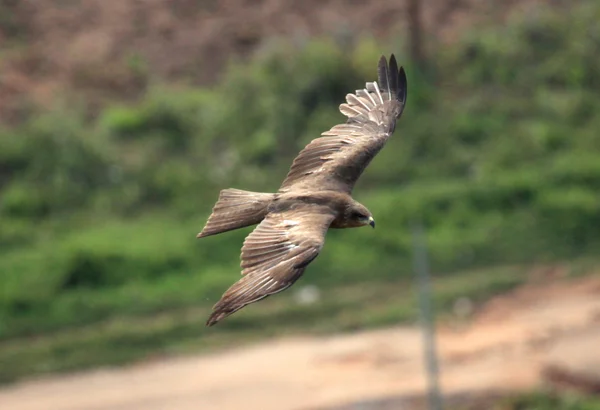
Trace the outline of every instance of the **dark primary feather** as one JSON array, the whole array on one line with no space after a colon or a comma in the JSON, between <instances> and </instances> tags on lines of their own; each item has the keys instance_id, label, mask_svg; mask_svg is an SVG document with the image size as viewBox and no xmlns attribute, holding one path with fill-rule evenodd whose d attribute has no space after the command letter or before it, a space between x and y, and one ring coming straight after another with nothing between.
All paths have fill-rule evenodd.
<instances>
[{"instance_id":1,"label":"dark primary feather","mask_svg":"<svg viewBox=\"0 0 600 410\"><path fill-rule=\"evenodd\" d=\"M293 284L302 274L309 263L317 257L324 243L326 233L335 216L330 207L307 204L284 212L269 214L246 239L242 248L241 263L243 277L226 291L220 300L213 308L213 312L206 323L209 327L247 305L284 290Z\"/></svg>"},{"instance_id":2,"label":"dark primary feather","mask_svg":"<svg viewBox=\"0 0 600 410\"><path fill-rule=\"evenodd\" d=\"M399 75L390 75L392 76L389 78L390 84L390 85L389 89L394 91L391 92L393 93L397 92L398 88ZM390 58L389 65L389 72L392 73L398 73L398 68L396 60L394 55L393 54Z\"/></svg>"},{"instance_id":3,"label":"dark primary feather","mask_svg":"<svg viewBox=\"0 0 600 410\"><path fill-rule=\"evenodd\" d=\"M366 88L346 96L347 103L340 104L340 111L349 118L347 122L335 126L307 145L295 159L286 178L280 188L280 192L288 192L301 189L312 190L333 190L350 193L359 177L375 155L379 152L395 129L396 122L402 113L406 102L407 84L403 68L398 69L395 57L391 55L389 64L383 55L379 61L378 70L379 82L366 83Z\"/></svg>"},{"instance_id":4,"label":"dark primary feather","mask_svg":"<svg viewBox=\"0 0 600 410\"><path fill-rule=\"evenodd\" d=\"M385 56L381 56L378 66L378 78L379 86L384 88L382 89L389 94L386 99L387 100L391 99L391 95L390 90L392 90L390 86L390 78L395 74L389 73L388 64Z\"/></svg>"}]
</instances>

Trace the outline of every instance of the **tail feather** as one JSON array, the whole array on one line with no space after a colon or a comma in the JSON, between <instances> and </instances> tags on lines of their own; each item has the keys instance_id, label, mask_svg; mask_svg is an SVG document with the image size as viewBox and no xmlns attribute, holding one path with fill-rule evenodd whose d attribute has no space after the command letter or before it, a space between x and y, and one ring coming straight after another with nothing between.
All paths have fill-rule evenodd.
<instances>
[{"instance_id":1,"label":"tail feather","mask_svg":"<svg viewBox=\"0 0 600 410\"><path fill-rule=\"evenodd\" d=\"M252 225L259 223L266 215L268 206L274 198L275 194L253 192L230 188L222 190L209 218L204 228L196 237L199 238L208 236Z\"/></svg>"}]
</instances>

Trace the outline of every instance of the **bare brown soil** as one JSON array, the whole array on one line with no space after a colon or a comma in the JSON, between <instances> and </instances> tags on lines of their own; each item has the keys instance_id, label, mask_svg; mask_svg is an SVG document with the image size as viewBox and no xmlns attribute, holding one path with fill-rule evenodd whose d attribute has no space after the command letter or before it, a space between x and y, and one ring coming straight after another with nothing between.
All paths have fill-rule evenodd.
<instances>
[{"instance_id":1,"label":"bare brown soil","mask_svg":"<svg viewBox=\"0 0 600 410\"><path fill-rule=\"evenodd\" d=\"M115 410L257 409L266 410L340 408L345 403L394 398L394 408L400 408L398 400L423 396L425 384L420 330L414 327L399 327L390 329L322 337L302 337L271 341L254 346L205 356L173 358L158 362L140 364L118 369L108 369L25 382L0 390L0 408L15 410ZM444 325L438 329L443 391L448 396L478 397L489 392L508 392L531 389L543 383L565 383L557 374L570 375L565 382L572 388L578 388L576 380L600 380L600 349L590 347L600 346L600 278L596 277L573 280L556 280L543 285L528 285L486 303L469 323Z\"/></svg>"}]
</instances>

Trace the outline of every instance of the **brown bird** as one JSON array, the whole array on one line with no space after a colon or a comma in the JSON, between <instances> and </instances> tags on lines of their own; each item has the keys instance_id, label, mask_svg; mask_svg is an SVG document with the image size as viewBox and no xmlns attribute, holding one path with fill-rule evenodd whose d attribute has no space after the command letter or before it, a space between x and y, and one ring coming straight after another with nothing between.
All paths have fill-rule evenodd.
<instances>
[{"instance_id":1,"label":"brown bird","mask_svg":"<svg viewBox=\"0 0 600 410\"><path fill-rule=\"evenodd\" d=\"M352 190L358 178L376 154L380 151L394 131L396 122L403 112L407 96L407 79L403 68L398 69L396 59L392 53L389 64L383 55L378 63L378 82L366 83L366 88L346 96L346 103L340 105L340 111L348 117L346 123L336 125L308 144L295 159L287 176L277 193L259 193L233 189L223 189L204 228L196 237L200 238L256 224L259 225L245 239L241 252L242 278L227 290L216 304L206 324L210 326L249 304L286 289L296 282L308 265L320 254L328 228L349 228L370 225L374 228L375 222L370 211L351 197Z\"/></svg>"}]
</instances>

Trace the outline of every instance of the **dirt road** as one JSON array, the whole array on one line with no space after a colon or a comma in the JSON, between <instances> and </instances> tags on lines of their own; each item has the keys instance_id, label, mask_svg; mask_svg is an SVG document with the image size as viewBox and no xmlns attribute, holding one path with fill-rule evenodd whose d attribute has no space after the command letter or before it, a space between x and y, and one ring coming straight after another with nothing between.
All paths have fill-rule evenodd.
<instances>
[{"instance_id":1,"label":"dirt road","mask_svg":"<svg viewBox=\"0 0 600 410\"><path fill-rule=\"evenodd\" d=\"M208 356L184 357L114 369L97 371L25 382L0 390L0 408L15 410L128 410L248 409L274 410L319 408L389 396L423 394L424 384L420 331L411 326L383 330L315 338L298 338L272 341L255 346ZM583 360L589 367L600 368L600 349L590 349L582 356L581 341L585 339L588 346L600 346L600 277L525 286L511 293L494 299L482 307L470 323L459 327L447 325L439 329L439 347L442 363L442 385L445 395L463 392L478 393L493 390L529 389L540 382L542 370L549 362L566 359ZM556 349L560 346L561 357L556 358Z\"/></svg>"}]
</instances>

